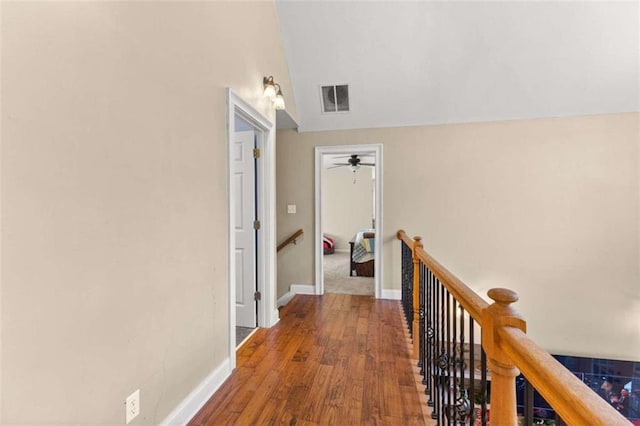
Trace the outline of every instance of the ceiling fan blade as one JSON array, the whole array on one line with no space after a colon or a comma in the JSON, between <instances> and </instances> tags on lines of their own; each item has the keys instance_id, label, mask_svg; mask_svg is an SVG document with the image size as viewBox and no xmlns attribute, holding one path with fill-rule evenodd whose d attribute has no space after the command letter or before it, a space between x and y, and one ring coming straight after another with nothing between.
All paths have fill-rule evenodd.
<instances>
[{"instance_id":1,"label":"ceiling fan blade","mask_svg":"<svg viewBox=\"0 0 640 426\"><path fill-rule=\"evenodd\" d=\"M359 165L364 166L375 166L375 163L359 163Z\"/></svg>"},{"instance_id":2,"label":"ceiling fan blade","mask_svg":"<svg viewBox=\"0 0 640 426\"><path fill-rule=\"evenodd\" d=\"M359 154L341 155L331 156L331 157L336 159L339 158L351 158L355 155L357 158L366 157L372 157L375 155L371 153L357 153Z\"/></svg>"},{"instance_id":3,"label":"ceiling fan blade","mask_svg":"<svg viewBox=\"0 0 640 426\"><path fill-rule=\"evenodd\" d=\"M332 169L340 167L344 167L348 165L339 164L341 165L335 165L327 167L325 168L328 169Z\"/></svg>"}]
</instances>

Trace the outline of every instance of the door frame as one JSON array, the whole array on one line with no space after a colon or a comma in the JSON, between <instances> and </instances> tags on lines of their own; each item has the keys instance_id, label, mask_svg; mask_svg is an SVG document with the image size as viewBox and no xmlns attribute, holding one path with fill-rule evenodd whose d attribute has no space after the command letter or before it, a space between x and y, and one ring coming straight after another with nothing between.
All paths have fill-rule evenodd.
<instances>
[{"instance_id":1,"label":"door frame","mask_svg":"<svg viewBox=\"0 0 640 426\"><path fill-rule=\"evenodd\" d=\"M275 128L273 123L243 99L232 88L227 88L227 188L228 224L227 233L228 245L227 249L228 261L228 287L229 359L231 369L236 367L236 343L235 330L236 326L235 289L236 285L235 262L235 195L232 190L233 157L233 136L235 132L235 116L239 116L254 128L258 147L261 153L256 172L258 183L256 190L258 197L258 219L262 222L257 245L258 255L258 262L256 270L257 288L261 295L257 317L259 327L270 327L276 324L279 319L275 297L275 246Z\"/></svg>"},{"instance_id":2,"label":"door frame","mask_svg":"<svg viewBox=\"0 0 640 426\"><path fill-rule=\"evenodd\" d=\"M383 250L384 237L383 228L383 177L383 144L364 144L362 145L316 146L315 151L315 263L316 267L315 274L315 286L316 294L320 295L324 294L323 247L323 233L321 216L322 208L322 186L323 160L325 155L350 154L354 152L367 152L373 154L375 158L375 197L376 239L374 257L375 261L374 272L374 278L375 298L382 298Z\"/></svg>"}]
</instances>

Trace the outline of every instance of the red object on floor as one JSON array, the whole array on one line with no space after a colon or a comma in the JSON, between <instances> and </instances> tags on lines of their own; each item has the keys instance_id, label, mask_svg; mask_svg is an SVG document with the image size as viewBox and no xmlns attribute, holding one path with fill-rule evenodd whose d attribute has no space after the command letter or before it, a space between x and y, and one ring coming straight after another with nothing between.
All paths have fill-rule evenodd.
<instances>
[{"instance_id":1,"label":"red object on floor","mask_svg":"<svg viewBox=\"0 0 640 426\"><path fill-rule=\"evenodd\" d=\"M325 235L324 237L323 235L323 248L324 254L330 254L334 253L335 249L335 245L333 239Z\"/></svg>"}]
</instances>

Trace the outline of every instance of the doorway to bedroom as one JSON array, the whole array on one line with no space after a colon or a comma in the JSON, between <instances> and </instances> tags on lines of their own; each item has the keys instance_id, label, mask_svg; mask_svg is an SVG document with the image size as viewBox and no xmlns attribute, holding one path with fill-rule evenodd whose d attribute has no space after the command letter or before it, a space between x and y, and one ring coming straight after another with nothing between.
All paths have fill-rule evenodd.
<instances>
[{"instance_id":1,"label":"doorway to bedroom","mask_svg":"<svg viewBox=\"0 0 640 426\"><path fill-rule=\"evenodd\" d=\"M316 281L318 294L334 293L375 296L380 297L381 290L382 250L376 235L381 235L381 185L382 147L377 145L316 147Z\"/></svg>"}]
</instances>

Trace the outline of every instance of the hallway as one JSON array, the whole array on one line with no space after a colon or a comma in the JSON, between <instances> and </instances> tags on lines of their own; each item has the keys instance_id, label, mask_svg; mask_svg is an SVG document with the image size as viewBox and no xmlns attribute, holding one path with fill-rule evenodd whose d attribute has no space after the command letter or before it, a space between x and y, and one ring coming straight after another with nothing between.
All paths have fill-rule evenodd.
<instances>
[{"instance_id":1,"label":"hallway","mask_svg":"<svg viewBox=\"0 0 640 426\"><path fill-rule=\"evenodd\" d=\"M192 420L189 425L219 425L223 424L256 425L424 425L422 398L417 390L398 301L378 300L371 297L329 294L323 296L298 295L280 311L280 323L271 329L260 329L237 352L237 369Z\"/></svg>"}]
</instances>

